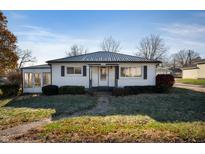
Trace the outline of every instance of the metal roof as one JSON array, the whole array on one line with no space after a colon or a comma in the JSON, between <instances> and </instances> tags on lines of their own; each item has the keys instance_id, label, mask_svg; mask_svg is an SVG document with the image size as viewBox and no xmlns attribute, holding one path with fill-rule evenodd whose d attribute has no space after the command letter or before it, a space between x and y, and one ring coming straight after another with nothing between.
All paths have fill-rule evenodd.
<instances>
[{"instance_id":1,"label":"metal roof","mask_svg":"<svg viewBox=\"0 0 205 154\"><path fill-rule=\"evenodd\" d=\"M25 67L20 68L22 69L46 69L50 68L50 65L46 64L42 64L44 65L37 65Z\"/></svg>"},{"instance_id":2,"label":"metal roof","mask_svg":"<svg viewBox=\"0 0 205 154\"><path fill-rule=\"evenodd\" d=\"M146 59L141 57L128 55L119 53L116 53L104 51L97 51L99 52L94 52L86 54L74 56L67 57L58 59L52 60L47 61L47 63L56 63L73 62L136 62L155 63L160 63L160 61L150 60Z\"/></svg>"}]
</instances>

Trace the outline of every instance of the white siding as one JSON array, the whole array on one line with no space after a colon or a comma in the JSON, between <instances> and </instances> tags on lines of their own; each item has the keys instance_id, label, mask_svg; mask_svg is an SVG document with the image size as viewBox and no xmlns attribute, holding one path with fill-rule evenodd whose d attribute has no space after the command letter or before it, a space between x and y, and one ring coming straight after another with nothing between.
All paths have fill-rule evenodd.
<instances>
[{"instance_id":1,"label":"white siding","mask_svg":"<svg viewBox=\"0 0 205 154\"><path fill-rule=\"evenodd\" d=\"M114 87L115 85L115 66L111 67L109 67L109 74L108 72L109 76L109 85L110 87Z\"/></svg>"},{"instance_id":2,"label":"white siding","mask_svg":"<svg viewBox=\"0 0 205 154\"><path fill-rule=\"evenodd\" d=\"M43 68L45 69L22 69L23 81L23 93L41 93L42 91L42 84L43 86L42 81L43 83L42 77L42 73L45 72L50 72L50 69L47 69ZM40 73L41 79L41 87L35 88L37 87L32 86L34 87L29 88L25 88L25 84L24 86L25 81L24 77L24 73ZM32 81L34 84L34 78L33 76Z\"/></svg>"},{"instance_id":3,"label":"white siding","mask_svg":"<svg viewBox=\"0 0 205 154\"><path fill-rule=\"evenodd\" d=\"M91 73L92 79L92 87L98 87L99 79L99 74L98 76L99 70L99 68L94 66L92 66L92 68L90 69L92 69Z\"/></svg>"},{"instance_id":4,"label":"white siding","mask_svg":"<svg viewBox=\"0 0 205 154\"><path fill-rule=\"evenodd\" d=\"M62 64L64 63L60 64L52 64L52 84L59 86L68 85L78 85L85 86L85 88L89 88L89 65L87 64L81 63L75 64L77 63ZM156 64L145 64L147 63L141 64L126 63L122 64L119 64L119 67L124 67L123 66L127 67L132 66L130 67L136 66L140 66L142 69L142 76L140 77L121 77L120 74L119 75L118 85L119 87L130 86L140 86L155 85L156 75ZM86 65L87 71L87 76L85 77L84 78L83 74L79 75L67 75L66 68L67 67L77 66L83 68L84 65ZM92 80L92 85L93 87L97 87L98 85L99 76L98 72L98 67L96 66L92 66L92 74L91 72ZM114 81L115 75L115 69L116 68L112 67L112 70L110 66L109 73L109 86L111 86L111 87L115 85L115 79ZM147 79L144 79L143 76L143 66L147 65ZM65 66L65 76L62 77L61 74L61 66ZM120 73L120 68L119 69L119 73Z\"/></svg>"},{"instance_id":5,"label":"white siding","mask_svg":"<svg viewBox=\"0 0 205 154\"><path fill-rule=\"evenodd\" d=\"M157 84L155 83L156 81L156 64L139 64L127 63L123 63L125 64L120 64L119 72L120 74L121 68L122 67L131 67L138 66L142 68L142 76L140 77L121 77L121 76L119 73L118 87L131 86L151 86ZM147 79L144 79L143 76L143 66L147 66Z\"/></svg>"},{"instance_id":6,"label":"white siding","mask_svg":"<svg viewBox=\"0 0 205 154\"><path fill-rule=\"evenodd\" d=\"M79 63L67 63L67 64L62 63L60 64L52 64L52 84L54 85L61 86L68 85L72 85L85 86L85 88L89 88L89 66L87 64ZM81 67L81 74L77 74L71 75L67 74L67 70L66 69L68 67ZM61 76L61 66L65 66L65 72L65 76ZM83 76L83 66L87 65L86 66L87 71L87 75L85 76Z\"/></svg>"}]
</instances>

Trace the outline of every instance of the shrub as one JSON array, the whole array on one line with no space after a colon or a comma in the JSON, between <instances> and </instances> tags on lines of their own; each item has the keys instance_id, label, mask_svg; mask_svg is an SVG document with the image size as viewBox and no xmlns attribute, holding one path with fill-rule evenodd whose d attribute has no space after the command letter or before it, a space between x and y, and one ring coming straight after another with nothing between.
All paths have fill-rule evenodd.
<instances>
[{"instance_id":1,"label":"shrub","mask_svg":"<svg viewBox=\"0 0 205 154\"><path fill-rule=\"evenodd\" d=\"M85 87L83 86L63 86L59 88L59 93L62 94L84 94L85 92Z\"/></svg>"},{"instance_id":2,"label":"shrub","mask_svg":"<svg viewBox=\"0 0 205 154\"><path fill-rule=\"evenodd\" d=\"M1 85L0 88L0 94L1 92L0 96L5 97L13 96L17 96L19 91L19 85L14 85L9 84L5 85Z\"/></svg>"},{"instance_id":3,"label":"shrub","mask_svg":"<svg viewBox=\"0 0 205 154\"><path fill-rule=\"evenodd\" d=\"M156 87L154 86L126 86L123 88L127 89L127 90L129 94L133 94L148 93L155 93L156 91Z\"/></svg>"},{"instance_id":4,"label":"shrub","mask_svg":"<svg viewBox=\"0 0 205 154\"><path fill-rule=\"evenodd\" d=\"M156 80L156 84L157 92L167 92L171 89L175 82L173 75L167 74L159 74L158 76L157 74Z\"/></svg>"},{"instance_id":5,"label":"shrub","mask_svg":"<svg viewBox=\"0 0 205 154\"><path fill-rule=\"evenodd\" d=\"M58 93L58 86L54 85L48 85L43 87L42 86L42 90L43 94L48 95L57 95Z\"/></svg>"},{"instance_id":6,"label":"shrub","mask_svg":"<svg viewBox=\"0 0 205 154\"><path fill-rule=\"evenodd\" d=\"M128 89L122 88L113 88L112 93L113 96L125 96L129 94L129 93Z\"/></svg>"}]
</instances>

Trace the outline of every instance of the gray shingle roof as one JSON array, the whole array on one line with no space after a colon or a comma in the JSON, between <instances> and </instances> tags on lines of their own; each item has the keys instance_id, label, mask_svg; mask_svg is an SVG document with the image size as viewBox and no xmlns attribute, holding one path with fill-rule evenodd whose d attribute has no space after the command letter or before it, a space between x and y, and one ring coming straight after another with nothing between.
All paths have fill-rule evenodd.
<instances>
[{"instance_id":1,"label":"gray shingle roof","mask_svg":"<svg viewBox=\"0 0 205 154\"><path fill-rule=\"evenodd\" d=\"M160 61L149 60L141 57L134 56L118 53L109 52L105 51L97 51L99 52L95 52L81 55L68 57L63 58L59 59L51 60L47 61L47 63L55 63L72 62L138 62L156 63L160 63Z\"/></svg>"},{"instance_id":2,"label":"gray shingle roof","mask_svg":"<svg viewBox=\"0 0 205 154\"><path fill-rule=\"evenodd\" d=\"M46 64L41 64L43 65L37 65L25 67L20 68L22 69L45 69L50 68L50 65Z\"/></svg>"}]
</instances>

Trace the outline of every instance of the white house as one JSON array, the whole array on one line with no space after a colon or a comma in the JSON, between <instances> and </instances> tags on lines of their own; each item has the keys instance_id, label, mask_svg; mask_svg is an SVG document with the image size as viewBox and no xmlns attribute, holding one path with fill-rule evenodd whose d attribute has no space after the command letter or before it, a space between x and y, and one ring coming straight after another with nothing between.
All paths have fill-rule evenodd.
<instances>
[{"instance_id":1,"label":"white house","mask_svg":"<svg viewBox=\"0 0 205 154\"><path fill-rule=\"evenodd\" d=\"M40 93L43 86L50 84L60 86L69 85L73 85L84 86L85 88L104 87L112 87L137 86L148 86L155 85L156 71L156 67L161 62L157 61L149 60L140 57L111 52L99 51L100 52L95 52L81 55L62 58L61 59L49 60L46 65L42 65L27 67L22 68L23 82L23 93Z\"/></svg>"}]
</instances>

